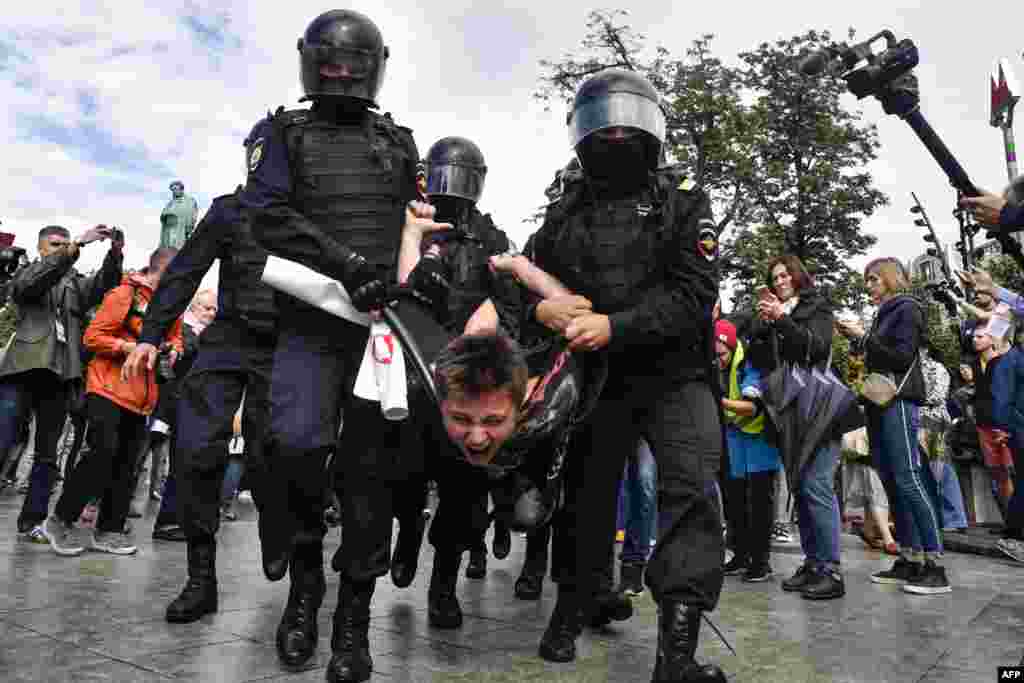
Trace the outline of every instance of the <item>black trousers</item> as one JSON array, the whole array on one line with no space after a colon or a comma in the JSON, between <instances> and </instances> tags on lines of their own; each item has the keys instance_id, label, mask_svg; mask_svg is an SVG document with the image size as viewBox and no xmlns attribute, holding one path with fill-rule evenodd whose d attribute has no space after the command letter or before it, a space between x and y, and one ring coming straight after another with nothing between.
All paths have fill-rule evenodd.
<instances>
[{"instance_id":1,"label":"black trousers","mask_svg":"<svg viewBox=\"0 0 1024 683\"><path fill-rule=\"evenodd\" d=\"M131 499L135 463L138 451L145 437L146 417L121 407L106 398L91 393L86 397L90 424L89 436L90 452L76 465L64 487L55 509L56 516L69 525L77 520L86 504L95 499L101 499L97 528L101 532L121 532L124 527Z\"/></svg>"},{"instance_id":2,"label":"black trousers","mask_svg":"<svg viewBox=\"0 0 1024 683\"><path fill-rule=\"evenodd\" d=\"M275 339L271 336L253 335L241 324L230 321L216 321L204 333L198 355L190 371L181 381L175 434L171 449L171 467L177 480L178 516L188 539L213 539L219 527L222 485L228 459L228 444L233 435L233 419L244 394L245 402L242 418L242 429L246 443L247 465L257 471L262 469L269 422L269 394ZM259 486L254 489L257 504L261 504Z\"/></svg>"},{"instance_id":3,"label":"black trousers","mask_svg":"<svg viewBox=\"0 0 1024 683\"><path fill-rule=\"evenodd\" d=\"M771 530L774 519L774 494L775 470L766 472L753 472L744 478L724 477L726 517L735 542L735 551L737 556L755 563L768 562L770 554Z\"/></svg>"},{"instance_id":4,"label":"black trousers","mask_svg":"<svg viewBox=\"0 0 1024 683\"><path fill-rule=\"evenodd\" d=\"M35 455L29 481L29 490L24 499L17 523L19 530L26 531L45 519L49 508L50 490L57 477L57 447L66 419L71 382L63 380L51 370L37 369L5 377L0 382L0 407L4 412L0 419L0 473L4 468L4 463L10 450L19 440L23 426L32 414L36 415Z\"/></svg>"},{"instance_id":5,"label":"black trousers","mask_svg":"<svg viewBox=\"0 0 1024 683\"><path fill-rule=\"evenodd\" d=\"M323 518L325 467L328 454L337 447L333 463L341 506L342 542L331 565L351 582L366 582L389 572L393 516L410 481L423 482L424 448L420 440L420 426L415 418L391 423L383 417L379 403L353 397L352 389L368 338L368 329L317 311L299 310L282 316L270 390L271 433L266 460L275 517L294 547L320 544L326 531ZM413 416L424 412L412 395L410 408ZM340 442L337 437L341 413L345 422ZM421 482L412 486L423 491Z\"/></svg>"},{"instance_id":6,"label":"black trousers","mask_svg":"<svg viewBox=\"0 0 1024 683\"><path fill-rule=\"evenodd\" d=\"M641 436L649 442L658 466L659 538L647 567L646 581L655 599L679 601L708 611L716 607L723 582L722 566L724 553L719 510L710 492L721 458L722 441L718 409L708 384L692 382L673 387L639 387L622 380L618 387L608 387L571 447L565 486L565 507L556 515L552 553L552 577L562 584L575 584L581 595L596 594L604 581L614 544L618 491L626 457L635 451Z\"/></svg>"}]
</instances>

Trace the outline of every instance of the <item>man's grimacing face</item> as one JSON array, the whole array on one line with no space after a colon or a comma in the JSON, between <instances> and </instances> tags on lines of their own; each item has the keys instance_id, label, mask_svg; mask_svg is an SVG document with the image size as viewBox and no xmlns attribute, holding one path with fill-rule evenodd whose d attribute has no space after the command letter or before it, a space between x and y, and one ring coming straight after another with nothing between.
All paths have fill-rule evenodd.
<instances>
[{"instance_id":1,"label":"man's grimacing face","mask_svg":"<svg viewBox=\"0 0 1024 683\"><path fill-rule=\"evenodd\" d=\"M441 402L441 410L445 429L450 439L462 452L470 463L476 465L485 465L491 462L499 450L515 431L518 410L510 392L504 389L487 391L476 397L453 394Z\"/></svg>"}]
</instances>

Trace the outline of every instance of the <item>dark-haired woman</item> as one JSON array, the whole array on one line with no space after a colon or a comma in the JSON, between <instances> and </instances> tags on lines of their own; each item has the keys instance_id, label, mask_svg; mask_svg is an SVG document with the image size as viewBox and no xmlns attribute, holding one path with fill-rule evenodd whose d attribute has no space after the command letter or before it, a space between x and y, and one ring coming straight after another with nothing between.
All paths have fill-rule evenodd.
<instances>
[{"instance_id":1,"label":"dark-haired woman","mask_svg":"<svg viewBox=\"0 0 1024 683\"><path fill-rule=\"evenodd\" d=\"M797 256L784 255L773 259L769 265L767 288L760 291L757 307L757 319L751 332L751 358L765 376L776 367L775 348L779 359L806 366L821 366L827 363L832 341L834 318L830 304L814 287L812 279ZM805 556L804 562L792 577L781 582L784 590L799 593L806 599L833 599L845 595L845 585L840 569L840 512L833 484L841 450L838 438L828 436L800 472L793 493L796 504L801 543Z\"/></svg>"}]
</instances>

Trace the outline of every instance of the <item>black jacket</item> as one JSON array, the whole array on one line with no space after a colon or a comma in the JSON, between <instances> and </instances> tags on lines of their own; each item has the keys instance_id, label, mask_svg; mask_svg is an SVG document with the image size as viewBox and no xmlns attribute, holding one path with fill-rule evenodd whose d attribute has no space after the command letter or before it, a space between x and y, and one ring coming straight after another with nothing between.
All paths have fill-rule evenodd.
<instances>
[{"instance_id":1,"label":"black jacket","mask_svg":"<svg viewBox=\"0 0 1024 683\"><path fill-rule=\"evenodd\" d=\"M926 392L923 371L918 356L926 336L924 311L920 302L911 296L898 295L880 305L871 329L862 341L861 348L865 354L866 372L890 373L899 387L909 369L910 373L899 397L922 405L926 398Z\"/></svg>"},{"instance_id":2,"label":"black jacket","mask_svg":"<svg viewBox=\"0 0 1024 683\"><path fill-rule=\"evenodd\" d=\"M236 195L226 195L214 199L210 209L164 273L147 310L140 341L158 346L175 321L184 313L214 261L219 260L221 265L219 282L217 319L232 321L249 333L272 335L276 328L277 309L274 302L274 290L260 280L267 254L250 236Z\"/></svg>"},{"instance_id":3,"label":"black jacket","mask_svg":"<svg viewBox=\"0 0 1024 683\"><path fill-rule=\"evenodd\" d=\"M834 322L831 304L814 289L807 289L799 293L799 302L790 314L784 316L774 323L768 323L756 318L751 322L749 334L748 357L755 367L765 375L776 367L773 336L777 342L780 360L806 365L822 366L827 362L831 348Z\"/></svg>"},{"instance_id":4,"label":"black jacket","mask_svg":"<svg viewBox=\"0 0 1024 683\"><path fill-rule=\"evenodd\" d=\"M609 315L612 334L607 351L609 366L609 382L702 380L712 382L713 355L711 311L718 296L717 232L711 219L710 200L700 188L659 173L652 186L623 199L585 193L574 201L571 191L548 207L544 222L530 242L532 260L575 292L595 302L595 313ZM625 207L638 217L651 216L644 229L638 229L638 221L596 236L588 226L601 223L611 211L621 212ZM524 333L536 324L536 297L524 309ZM594 254L600 251L608 262L616 260L610 252L618 251L617 273L606 262L593 271ZM630 293L621 303L602 307L600 301L615 301L622 290ZM650 277L638 277L637 269L650 271ZM626 280L609 279L626 272Z\"/></svg>"}]
</instances>

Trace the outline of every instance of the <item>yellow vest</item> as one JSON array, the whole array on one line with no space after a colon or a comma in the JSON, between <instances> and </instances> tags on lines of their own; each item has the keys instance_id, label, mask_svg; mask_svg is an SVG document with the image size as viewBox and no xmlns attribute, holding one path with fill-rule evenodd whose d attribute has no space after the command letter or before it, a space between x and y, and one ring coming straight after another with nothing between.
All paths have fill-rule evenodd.
<instances>
[{"instance_id":1,"label":"yellow vest","mask_svg":"<svg viewBox=\"0 0 1024 683\"><path fill-rule=\"evenodd\" d=\"M745 356L743 344L737 339L737 346L733 354L729 374L729 382L727 398L731 400L750 400L744 398L741 393L738 377L739 368L743 361ZM734 427L745 433L752 434L761 434L764 429L764 414L760 413L752 417L740 416L729 410L724 410L725 416L727 422Z\"/></svg>"}]
</instances>

